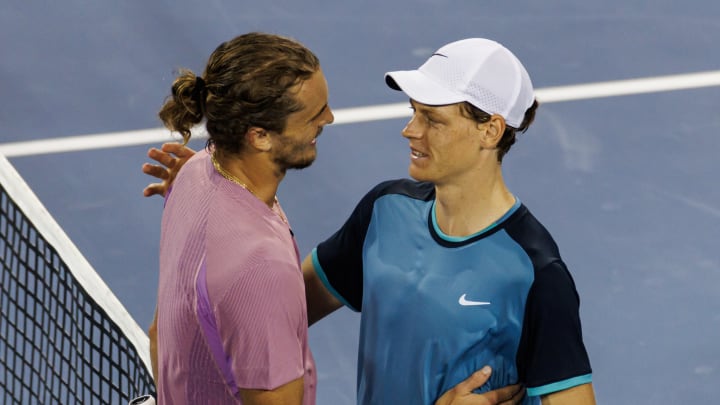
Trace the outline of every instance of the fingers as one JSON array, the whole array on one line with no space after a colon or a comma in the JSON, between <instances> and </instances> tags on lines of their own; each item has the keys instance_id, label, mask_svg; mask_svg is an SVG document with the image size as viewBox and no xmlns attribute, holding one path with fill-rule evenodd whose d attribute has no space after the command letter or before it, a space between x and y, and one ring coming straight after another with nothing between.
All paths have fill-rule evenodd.
<instances>
[{"instance_id":1,"label":"fingers","mask_svg":"<svg viewBox=\"0 0 720 405\"><path fill-rule=\"evenodd\" d=\"M475 397L480 397L471 393L473 390L483 385L489 379L492 369L488 366L486 366L475 372L469 377L444 393L435 403L435 405L442 405L460 403L465 403L462 398ZM482 398L483 402L472 401L475 404L495 404L499 402L496 396L492 396L493 392L483 394ZM485 397L490 393L491 397Z\"/></svg>"},{"instance_id":2,"label":"fingers","mask_svg":"<svg viewBox=\"0 0 720 405\"><path fill-rule=\"evenodd\" d=\"M525 395L525 389L521 384L516 384L492 391L497 394L497 401L499 405L513 405L520 404Z\"/></svg>"},{"instance_id":3,"label":"fingers","mask_svg":"<svg viewBox=\"0 0 720 405\"><path fill-rule=\"evenodd\" d=\"M465 380L454 387L461 393L469 393L486 383L490 376L492 371L490 366L484 366L483 368L475 372L469 377Z\"/></svg>"},{"instance_id":4,"label":"fingers","mask_svg":"<svg viewBox=\"0 0 720 405\"><path fill-rule=\"evenodd\" d=\"M170 142L162 144L161 149L151 148L147 151L147 156L160 164L154 164L146 163L142 165L142 172L163 181L162 182L149 184L143 191L143 195L147 197L154 195L159 195L164 196L172 183L175 176L182 166L189 158L195 154L195 151L178 142Z\"/></svg>"},{"instance_id":5,"label":"fingers","mask_svg":"<svg viewBox=\"0 0 720 405\"><path fill-rule=\"evenodd\" d=\"M165 167L158 165L153 165L148 163L144 163L142 167L142 172L153 177L163 180L169 179L169 175L168 171Z\"/></svg>"},{"instance_id":6,"label":"fingers","mask_svg":"<svg viewBox=\"0 0 720 405\"><path fill-rule=\"evenodd\" d=\"M165 192L165 188L162 184L158 183L152 183L154 184L150 184L143 190L143 194L146 198L151 196L156 195L164 196Z\"/></svg>"},{"instance_id":7,"label":"fingers","mask_svg":"<svg viewBox=\"0 0 720 405\"><path fill-rule=\"evenodd\" d=\"M146 197L149 197L155 195L165 196L168 187L167 182L170 176L169 172L166 168L162 166L145 163L142 167L143 174L144 173L162 180L164 181L160 183L152 183L145 187L142 194Z\"/></svg>"},{"instance_id":8,"label":"fingers","mask_svg":"<svg viewBox=\"0 0 720 405\"><path fill-rule=\"evenodd\" d=\"M517 392L507 401L500 404L501 405L519 405L522 401L524 398L526 394L526 388L522 386L518 385L515 386L519 388L518 389Z\"/></svg>"},{"instance_id":9,"label":"fingers","mask_svg":"<svg viewBox=\"0 0 720 405\"><path fill-rule=\"evenodd\" d=\"M148 151L147 156L164 166L170 168L174 167L175 163L177 159L171 153L160 150L156 148L150 148Z\"/></svg>"},{"instance_id":10,"label":"fingers","mask_svg":"<svg viewBox=\"0 0 720 405\"><path fill-rule=\"evenodd\" d=\"M174 154L176 156L180 158L186 158L192 156L195 152L191 149L181 143L173 142L163 143L162 148L161 148L163 152L170 154Z\"/></svg>"}]
</instances>

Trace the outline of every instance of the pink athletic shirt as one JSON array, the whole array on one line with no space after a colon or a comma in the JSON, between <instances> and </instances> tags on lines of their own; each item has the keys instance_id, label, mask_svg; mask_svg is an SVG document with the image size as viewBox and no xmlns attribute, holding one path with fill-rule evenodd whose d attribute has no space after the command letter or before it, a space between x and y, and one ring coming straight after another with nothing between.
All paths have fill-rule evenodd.
<instances>
[{"instance_id":1,"label":"pink athletic shirt","mask_svg":"<svg viewBox=\"0 0 720 405\"><path fill-rule=\"evenodd\" d=\"M158 404L240 404L238 388L273 389L304 376L304 405L315 405L316 376L314 363L308 342L308 326L304 285L297 246L288 225L277 214L283 212L277 203L274 211L242 187L224 178L215 171L207 151L200 151L183 166L167 199L162 218L158 299L158 355L159 367Z\"/></svg>"}]
</instances>

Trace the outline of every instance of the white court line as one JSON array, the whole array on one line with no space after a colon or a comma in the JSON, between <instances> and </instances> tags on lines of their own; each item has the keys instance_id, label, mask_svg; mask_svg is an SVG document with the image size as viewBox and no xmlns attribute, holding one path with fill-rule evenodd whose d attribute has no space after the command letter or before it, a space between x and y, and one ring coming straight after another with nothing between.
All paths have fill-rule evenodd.
<instances>
[{"instance_id":1,"label":"white court line","mask_svg":"<svg viewBox=\"0 0 720 405\"><path fill-rule=\"evenodd\" d=\"M536 89L536 97L540 103L552 103L577 100L669 91L716 86L720 86L720 70L645 78L602 82ZM0 144L0 154L10 157L23 156L149 144L158 144L180 138L176 135L172 135L163 127L150 129L66 137ZM335 110L335 125L408 117L412 113L406 102ZM193 132L193 137L204 139L207 135L203 128Z\"/></svg>"}]
</instances>

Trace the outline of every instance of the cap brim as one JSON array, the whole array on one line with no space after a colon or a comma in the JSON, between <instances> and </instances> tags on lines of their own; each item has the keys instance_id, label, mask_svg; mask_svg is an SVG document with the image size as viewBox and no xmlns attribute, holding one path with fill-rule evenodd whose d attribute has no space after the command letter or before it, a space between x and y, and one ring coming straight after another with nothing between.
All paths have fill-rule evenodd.
<instances>
[{"instance_id":1,"label":"cap brim","mask_svg":"<svg viewBox=\"0 0 720 405\"><path fill-rule=\"evenodd\" d=\"M385 74L385 80L387 85L392 89L402 91L412 99L420 103L428 105L445 105L457 103L465 101L466 97L463 94L450 90L439 84L431 77L418 70L400 71L389 72Z\"/></svg>"}]
</instances>

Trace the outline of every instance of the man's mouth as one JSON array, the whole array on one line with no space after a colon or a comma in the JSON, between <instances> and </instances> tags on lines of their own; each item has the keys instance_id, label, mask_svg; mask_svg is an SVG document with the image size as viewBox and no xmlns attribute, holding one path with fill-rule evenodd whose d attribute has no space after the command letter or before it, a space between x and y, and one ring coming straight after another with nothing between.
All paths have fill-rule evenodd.
<instances>
[{"instance_id":1,"label":"man's mouth","mask_svg":"<svg viewBox=\"0 0 720 405\"><path fill-rule=\"evenodd\" d=\"M312 139L311 144L314 145L317 143L317 139L321 134L322 133L324 128L322 127L321 127L316 134L316 136Z\"/></svg>"},{"instance_id":2,"label":"man's mouth","mask_svg":"<svg viewBox=\"0 0 720 405\"><path fill-rule=\"evenodd\" d=\"M411 156L413 159L417 159L427 157L428 155L421 152L415 149L412 149L411 147Z\"/></svg>"}]
</instances>

